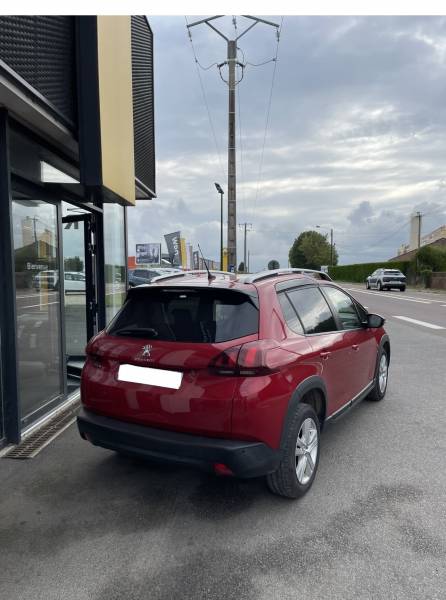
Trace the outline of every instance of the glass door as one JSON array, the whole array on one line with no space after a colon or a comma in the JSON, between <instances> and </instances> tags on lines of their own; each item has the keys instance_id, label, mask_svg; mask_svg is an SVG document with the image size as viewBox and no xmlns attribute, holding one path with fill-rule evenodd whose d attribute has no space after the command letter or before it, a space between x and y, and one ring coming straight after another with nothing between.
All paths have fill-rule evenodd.
<instances>
[{"instance_id":1,"label":"glass door","mask_svg":"<svg viewBox=\"0 0 446 600\"><path fill-rule=\"evenodd\" d=\"M96 318L97 308L95 284L94 237L92 215L85 210L73 207L64 202L62 223L63 239L63 283L65 334L65 350L69 388L77 386L80 374L85 358L85 346L96 330Z\"/></svg>"},{"instance_id":2,"label":"glass door","mask_svg":"<svg viewBox=\"0 0 446 600\"><path fill-rule=\"evenodd\" d=\"M57 205L15 193L13 204L13 224L16 294L18 373L22 423L24 427L38 417L51 403L55 403L63 397L64 387L63 366L62 361L60 293L59 260L58 209Z\"/></svg>"}]
</instances>

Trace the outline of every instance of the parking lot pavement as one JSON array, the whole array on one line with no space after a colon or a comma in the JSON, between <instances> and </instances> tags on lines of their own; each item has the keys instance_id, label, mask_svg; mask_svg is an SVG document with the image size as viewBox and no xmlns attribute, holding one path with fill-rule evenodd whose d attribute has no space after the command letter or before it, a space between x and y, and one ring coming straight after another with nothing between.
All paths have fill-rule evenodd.
<instances>
[{"instance_id":1,"label":"parking lot pavement","mask_svg":"<svg viewBox=\"0 0 446 600\"><path fill-rule=\"evenodd\" d=\"M0 459L2 490L0 497L0 597L10 600L74 600L269 599L409 599L444 600L446 585L446 470L444 466L446 448L445 374L446 340L442 332L393 318L392 314L405 316L409 301L395 311L388 300L365 296L370 310L389 311L387 327L393 344L388 395L382 403L364 402L323 434L319 471L311 491L298 502L271 496L261 480L249 481L216 478L187 469L158 466L124 458L80 440L74 425L31 461ZM433 319L429 306L423 305L423 320Z\"/></svg>"}]
</instances>

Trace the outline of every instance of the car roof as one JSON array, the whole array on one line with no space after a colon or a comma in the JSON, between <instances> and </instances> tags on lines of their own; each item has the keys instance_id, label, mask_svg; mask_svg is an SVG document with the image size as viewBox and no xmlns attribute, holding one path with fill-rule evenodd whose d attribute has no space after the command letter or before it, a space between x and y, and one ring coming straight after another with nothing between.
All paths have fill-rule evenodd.
<instances>
[{"instance_id":1,"label":"car roof","mask_svg":"<svg viewBox=\"0 0 446 600\"><path fill-rule=\"evenodd\" d=\"M283 270L279 273L271 271L254 274L249 276L242 274L238 275L233 273L217 271L210 271L214 278L209 282L207 271L194 271L174 273L153 278L150 283L140 285L128 291L131 293L136 290L145 290L163 287L176 288L214 288L229 289L257 296L257 290L271 285L275 286L279 282L294 282L299 285L328 283L332 281L327 275L327 279L317 279L311 274L320 272L308 270L308 273L294 272L290 270Z\"/></svg>"}]
</instances>

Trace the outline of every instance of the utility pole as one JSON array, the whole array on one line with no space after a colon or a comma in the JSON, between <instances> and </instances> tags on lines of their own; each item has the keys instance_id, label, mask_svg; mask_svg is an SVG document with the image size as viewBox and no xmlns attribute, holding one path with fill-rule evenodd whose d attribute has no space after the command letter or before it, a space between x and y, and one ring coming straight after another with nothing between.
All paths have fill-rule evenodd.
<instances>
[{"instance_id":1,"label":"utility pole","mask_svg":"<svg viewBox=\"0 0 446 600\"><path fill-rule=\"evenodd\" d=\"M330 266L333 266L333 228L330 228Z\"/></svg>"},{"instance_id":2,"label":"utility pole","mask_svg":"<svg viewBox=\"0 0 446 600\"><path fill-rule=\"evenodd\" d=\"M236 134L235 111L235 93L236 85L240 82L243 77L243 72L245 65L237 60L237 41L257 24L262 23L276 28L279 33L279 25L269 21L248 15L241 15L244 17L253 21L250 25L232 40L231 40L219 30L210 22L225 16L223 15L217 15L188 24L187 27L190 35L190 28L204 23L227 42L227 60L218 65L221 77L221 68L226 65L228 66L228 81L224 80L228 86L228 201L228 232L227 230L228 266L229 270L237 268L236 227ZM242 76L240 80L236 82L236 68L238 65L242 70Z\"/></svg>"},{"instance_id":3,"label":"utility pole","mask_svg":"<svg viewBox=\"0 0 446 600\"><path fill-rule=\"evenodd\" d=\"M416 215L418 219L418 224L417 241L417 245L418 249L420 249L421 243L421 227L422 213L418 211L416 214Z\"/></svg>"},{"instance_id":4,"label":"utility pole","mask_svg":"<svg viewBox=\"0 0 446 600\"><path fill-rule=\"evenodd\" d=\"M247 270L247 232L252 230L252 224L246 222L238 225L240 228L244 229L244 271L246 274Z\"/></svg>"}]
</instances>

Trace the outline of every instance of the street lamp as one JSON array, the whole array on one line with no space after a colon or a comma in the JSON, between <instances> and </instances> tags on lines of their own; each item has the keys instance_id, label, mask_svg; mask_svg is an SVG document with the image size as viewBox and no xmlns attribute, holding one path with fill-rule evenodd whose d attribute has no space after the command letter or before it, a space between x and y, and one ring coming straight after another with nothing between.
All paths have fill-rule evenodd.
<instances>
[{"instance_id":1,"label":"street lamp","mask_svg":"<svg viewBox=\"0 0 446 600\"><path fill-rule=\"evenodd\" d=\"M314 226L317 228L328 230L330 231L330 266L333 266L333 228L322 227L319 225Z\"/></svg>"},{"instance_id":2,"label":"street lamp","mask_svg":"<svg viewBox=\"0 0 446 600\"><path fill-rule=\"evenodd\" d=\"M220 247L220 269L223 270L223 198L224 192L219 183L215 183L215 188L216 186L217 191L220 195L221 205L221 216Z\"/></svg>"}]
</instances>

